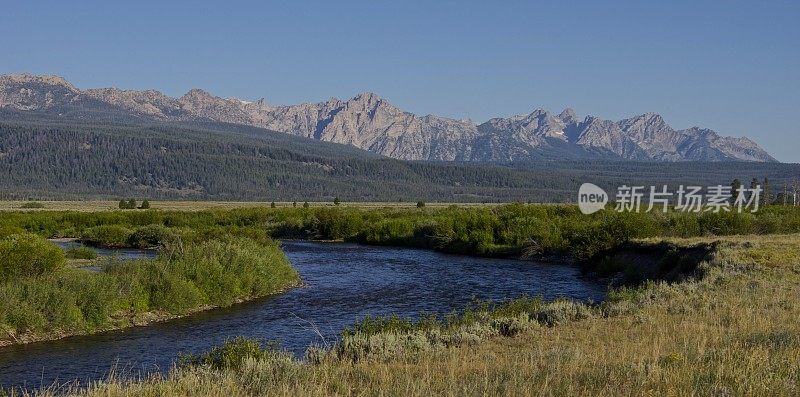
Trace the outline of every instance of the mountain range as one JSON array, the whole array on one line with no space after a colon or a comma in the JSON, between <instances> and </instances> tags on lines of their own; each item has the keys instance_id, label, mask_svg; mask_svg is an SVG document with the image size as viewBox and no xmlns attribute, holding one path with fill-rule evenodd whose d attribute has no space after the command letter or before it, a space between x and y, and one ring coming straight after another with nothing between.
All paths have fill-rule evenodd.
<instances>
[{"instance_id":1,"label":"mountain range","mask_svg":"<svg viewBox=\"0 0 800 397\"><path fill-rule=\"evenodd\" d=\"M123 120L148 120L178 122L210 121L252 126L318 140L349 145L395 159L497 163L532 160L587 159L665 161L735 161L770 162L777 161L750 139L723 136L713 130L695 127L675 131L658 113L648 113L618 121L607 120L592 116L581 119L569 108L557 114L538 109L528 114L493 119L480 123L431 115L419 116L402 110L374 93L362 93L348 100L333 98L325 102L283 106L272 106L263 99L251 102L233 98L221 98L199 89L193 89L177 99L154 90L134 91L114 88L78 89L62 77L16 74L0 76L0 108L20 112L72 118Z\"/></svg>"}]
</instances>

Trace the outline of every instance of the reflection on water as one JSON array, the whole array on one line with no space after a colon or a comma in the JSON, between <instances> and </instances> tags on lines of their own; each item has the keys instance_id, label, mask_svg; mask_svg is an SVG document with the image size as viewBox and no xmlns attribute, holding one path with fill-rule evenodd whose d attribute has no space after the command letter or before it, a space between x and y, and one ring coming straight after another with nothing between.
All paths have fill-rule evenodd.
<instances>
[{"instance_id":1,"label":"reflection on water","mask_svg":"<svg viewBox=\"0 0 800 397\"><path fill-rule=\"evenodd\" d=\"M201 352L230 338L240 336L279 341L286 349L301 355L308 345L322 341L309 324L314 324L326 339L333 341L343 328L366 315L386 315L394 313L404 317L415 317L423 312L448 312L463 308L474 299L501 300L526 295L551 299L561 296L599 301L604 297L605 286L582 278L578 268L527 262L448 255L424 250L303 242L283 242L284 250L307 285L276 297L262 299L229 308L214 310L155 325L29 345L0 348L0 384L33 387L78 379L85 380L104 378L114 364L131 376L168 370L179 352Z\"/></svg>"}]
</instances>

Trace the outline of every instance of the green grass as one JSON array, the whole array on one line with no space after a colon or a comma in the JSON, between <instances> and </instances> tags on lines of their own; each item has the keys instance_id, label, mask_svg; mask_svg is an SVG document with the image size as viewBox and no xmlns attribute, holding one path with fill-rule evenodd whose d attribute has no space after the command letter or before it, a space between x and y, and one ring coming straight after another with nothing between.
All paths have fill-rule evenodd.
<instances>
[{"instance_id":1,"label":"green grass","mask_svg":"<svg viewBox=\"0 0 800 397\"><path fill-rule=\"evenodd\" d=\"M156 319L163 319L211 307L228 306L237 302L282 291L298 282L298 276L276 243L257 242L246 238L230 238L188 244L173 252L173 256L162 255L160 259L119 262L110 259L102 263L103 271L95 272L65 267L34 275L18 276L0 283L0 326L4 331L0 336L0 343L6 344L54 338L66 335L89 333L101 330L123 327Z\"/></svg>"}]
</instances>

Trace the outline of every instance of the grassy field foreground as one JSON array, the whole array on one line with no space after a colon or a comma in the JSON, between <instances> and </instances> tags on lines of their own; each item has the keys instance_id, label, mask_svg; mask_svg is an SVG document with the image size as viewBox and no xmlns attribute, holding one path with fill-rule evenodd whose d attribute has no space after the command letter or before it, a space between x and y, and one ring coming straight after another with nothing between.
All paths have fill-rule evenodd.
<instances>
[{"instance_id":1,"label":"grassy field foreground","mask_svg":"<svg viewBox=\"0 0 800 397\"><path fill-rule=\"evenodd\" d=\"M700 265L697 277L678 283L651 282L637 288L616 290L603 305L587 306L565 302L537 305L534 311L507 311L514 319L483 320L484 326L465 324L454 330L390 331L350 336L338 347L321 354L312 363L299 361L279 352L262 352L233 366L197 365L175 369L168 376L130 382L110 380L73 393L82 396L285 395L768 395L798 395L800 385L800 235L721 237L711 260ZM680 245L713 241L707 238L670 240ZM437 344L435 340L444 340L447 332L451 343Z\"/></svg>"}]
</instances>

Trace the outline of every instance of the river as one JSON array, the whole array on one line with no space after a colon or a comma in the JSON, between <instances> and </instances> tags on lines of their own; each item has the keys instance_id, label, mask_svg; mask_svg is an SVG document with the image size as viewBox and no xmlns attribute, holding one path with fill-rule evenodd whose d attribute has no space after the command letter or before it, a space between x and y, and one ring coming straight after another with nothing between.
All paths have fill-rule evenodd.
<instances>
[{"instance_id":1,"label":"river","mask_svg":"<svg viewBox=\"0 0 800 397\"><path fill-rule=\"evenodd\" d=\"M452 255L417 249L363 246L348 244L286 241L281 244L306 285L281 295L257 300L231 307L204 312L168 322L93 335L66 338L61 340L0 348L0 386L29 388L105 378L113 366L118 374L138 376L157 371L167 372L180 352L202 352L232 337L241 336L279 341L282 346L301 357L307 345L323 343L317 331L329 342L334 341L344 327L367 315L397 314L403 317L416 317L421 313L444 313L465 308L473 299L500 300L526 295L552 299L562 296L583 300L602 300L607 289L603 284L584 278L577 268L570 266Z\"/></svg>"}]
</instances>

